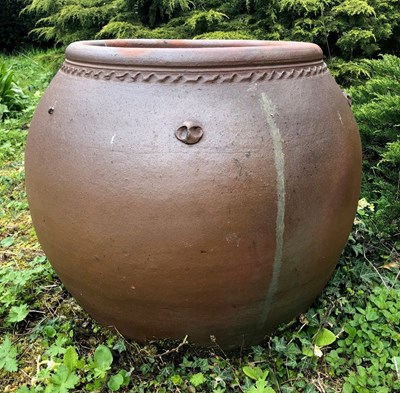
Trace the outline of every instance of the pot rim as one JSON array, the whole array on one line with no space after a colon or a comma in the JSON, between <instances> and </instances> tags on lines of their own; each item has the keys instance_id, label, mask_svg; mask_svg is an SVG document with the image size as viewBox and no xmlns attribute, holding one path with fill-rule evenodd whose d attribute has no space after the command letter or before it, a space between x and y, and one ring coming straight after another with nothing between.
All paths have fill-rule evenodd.
<instances>
[{"instance_id":1,"label":"pot rim","mask_svg":"<svg viewBox=\"0 0 400 393\"><path fill-rule=\"evenodd\" d=\"M112 39L110 40L92 40L75 42L69 45L66 50L66 61L76 64L97 66L155 68L193 68L197 69L212 68L265 67L270 67L321 63L323 56L322 50L317 45L310 43L287 41L231 40L198 40L154 39Z\"/></svg>"}]
</instances>

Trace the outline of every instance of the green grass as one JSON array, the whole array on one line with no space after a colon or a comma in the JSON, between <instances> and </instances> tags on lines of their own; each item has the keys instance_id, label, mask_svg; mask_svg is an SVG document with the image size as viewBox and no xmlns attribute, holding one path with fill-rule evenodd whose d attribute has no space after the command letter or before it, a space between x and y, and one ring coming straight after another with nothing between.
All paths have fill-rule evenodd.
<instances>
[{"instance_id":1,"label":"green grass","mask_svg":"<svg viewBox=\"0 0 400 393\"><path fill-rule=\"evenodd\" d=\"M28 96L26 107L21 113L0 122L0 392L44 393L116 391L125 392L248 392L252 393L327 392L392 392L400 390L400 317L399 252L390 236L380 237L375 233L382 207L364 199L360 202L356 222L349 243L329 284L311 308L297 319L282 327L262 345L235 353L226 354L220 349L199 349L186 342L161 341L140 345L102 328L82 310L66 291L48 262L37 241L29 214L24 187L23 151L28 127L34 110L60 59L59 52L31 52L12 57L0 56L0 63L5 63L14 70L17 82ZM367 197L371 196L370 186L364 183ZM369 171L363 182L368 182L371 176Z\"/></svg>"}]
</instances>

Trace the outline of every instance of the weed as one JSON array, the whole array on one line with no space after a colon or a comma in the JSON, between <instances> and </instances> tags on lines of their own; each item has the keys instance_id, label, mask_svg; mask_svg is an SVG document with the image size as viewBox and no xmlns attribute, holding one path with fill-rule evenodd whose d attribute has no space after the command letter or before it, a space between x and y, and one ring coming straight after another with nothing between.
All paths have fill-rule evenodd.
<instances>
[{"instance_id":1,"label":"weed","mask_svg":"<svg viewBox=\"0 0 400 393\"><path fill-rule=\"evenodd\" d=\"M6 336L1 346L0 347L0 368L4 369L9 372L13 372L17 371L18 367L17 361L16 356L17 358L17 349L12 343L9 337Z\"/></svg>"},{"instance_id":2,"label":"weed","mask_svg":"<svg viewBox=\"0 0 400 393\"><path fill-rule=\"evenodd\" d=\"M22 90L14 81L14 73L11 69L7 68L6 64L0 64L0 120L6 115L21 111L25 107L26 101L26 97Z\"/></svg>"}]
</instances>

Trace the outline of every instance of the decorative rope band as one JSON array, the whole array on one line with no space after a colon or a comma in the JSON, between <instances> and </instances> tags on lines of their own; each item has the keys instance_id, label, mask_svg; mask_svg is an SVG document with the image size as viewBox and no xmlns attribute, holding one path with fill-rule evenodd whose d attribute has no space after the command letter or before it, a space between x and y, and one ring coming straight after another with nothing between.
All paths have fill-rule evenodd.
<instances>
[{"instance_id":1,"label":"decorative rope band","mask_svg":"<svg viewBox=\"0 0 400 393\"><path fill-rule=\"evenodd\" d=\"M328 71L325 63L311 66L306 66L295 68L289 68L280 70L266 69L258 71L245 71L241 70L235 71L205 71L204 73L174 72L149 71L117 70L112 70L79 66L65 63L61 66L60 71L66 74L75 76L110 81L156 83L221 83L244 82L254 82L275 80L288 79L294 79L324 74Z\"/></svg>"}]
</instances>

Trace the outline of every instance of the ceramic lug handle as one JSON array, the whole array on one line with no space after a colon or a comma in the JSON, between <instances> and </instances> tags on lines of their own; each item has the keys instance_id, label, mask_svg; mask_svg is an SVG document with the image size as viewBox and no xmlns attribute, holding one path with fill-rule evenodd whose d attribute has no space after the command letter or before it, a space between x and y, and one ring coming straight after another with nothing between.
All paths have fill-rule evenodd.
<instances>
[{"instance_id":1,"label":"ceramic lug handle","mask_svg":"<svg viewBox=\"0 0 400 393\"><path fill-rule=\"evenodd\" d=\"M203 129L197 124L191 121L185 121L175 132L175 137L176 135L177 139L186 144L194 144L198 142L199 142L203 135Z\"/></svg>"}]
</instances>

